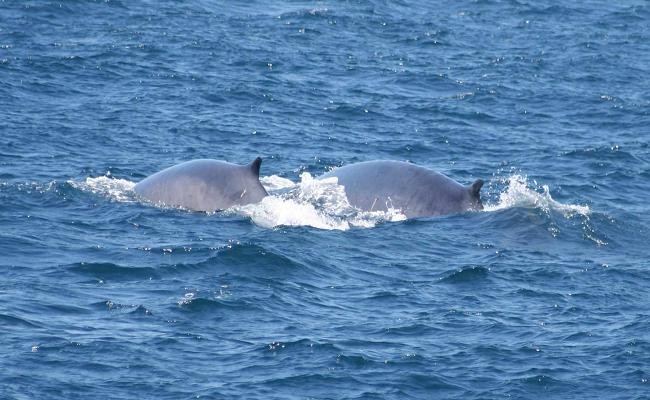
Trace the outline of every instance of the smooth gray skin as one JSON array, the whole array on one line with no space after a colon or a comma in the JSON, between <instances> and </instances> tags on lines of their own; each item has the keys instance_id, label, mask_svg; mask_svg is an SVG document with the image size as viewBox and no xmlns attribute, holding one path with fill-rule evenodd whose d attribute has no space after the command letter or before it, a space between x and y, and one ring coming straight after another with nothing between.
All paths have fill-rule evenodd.
<instances>
[{"instance_id":1,"label":"smooth gray skin","mask_svg":"<svg viewBox=\"0 0 650 400\"><path fill-rule=\"evenodd\" d=\"M484 209L480 197L480 190L483 184L483 180L476 180L471 186L464 186L440 173L410 163L395 161L369 161L343 166L323 175L319 179L337 177L339 185L343 185L348 199L352 206L365 211L386 211L389 207L401 210L409 218L413 218L444 215Z\"/></svg>"},{"instance_id":2,"label":"smooth gray skin","mask_svg":"<svg viewBox=\"0 0 650 400\"><path fill-rule=\"evenodd\" d=\"M186 162L176 165L149 176L134 186L136 194L149 201L160 204L179 207L195 211L211 212L227 209L233 206L260 202L268 194L259 181L259 170L262 161L259 157L250 164L245 166L209 159L199 159Z\"/></svg>"}]
</instances>

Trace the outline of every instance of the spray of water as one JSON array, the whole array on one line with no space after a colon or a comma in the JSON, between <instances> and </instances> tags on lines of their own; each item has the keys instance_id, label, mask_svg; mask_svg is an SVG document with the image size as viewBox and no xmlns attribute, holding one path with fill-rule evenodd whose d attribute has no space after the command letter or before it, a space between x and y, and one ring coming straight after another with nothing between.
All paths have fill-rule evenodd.
<instances>
[{"instance_id":1,"label":"spray of water","mask_svg":"<svg viewBox=\"0 0 650 400\"><path fill-rule=\"evenodd\" d=\"M531 188L527 178L520 175L513 175L507 178L507 187L499 196L499 200L494 204L485 204L484 211L491 212L516 207L541 209L544 213L557 212L561 213L566 217L571 217L577 215L587 216L591 213L588 206L561 203L551 198L549 186L545 185L541 186L542 194Z\"/></svg>"}]
</instances>

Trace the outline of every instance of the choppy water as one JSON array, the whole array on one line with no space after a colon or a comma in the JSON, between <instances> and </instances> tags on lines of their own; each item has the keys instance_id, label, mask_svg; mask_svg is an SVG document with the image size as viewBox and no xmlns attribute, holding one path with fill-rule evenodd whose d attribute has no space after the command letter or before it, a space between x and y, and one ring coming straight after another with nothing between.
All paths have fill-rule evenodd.
<instances>
[{"instance_id":1,"label":"choppy water","mask_svg":"<svg viewBox=\"0 0 650 400\"><path fill-rule=\"evenodd\" d=\"M0 381L0 398L230 398L325 399L648 398L650 371L650 240L647 195L650 184L650 6L645 1L565 3L508 1L414 2L257 2L81 1L0 1ZM339 186L312 178L338 165L374 159L407 160L442 172L463 183L484 178L485 211L430 219L404 220L398 211L381 215L351 210ZM213 158L244 164L261 155L263 183L274 195L260 204L209 215L140 203L130 190L138 180L169 165L195 158Z\"/></svg>"}]
</instances>

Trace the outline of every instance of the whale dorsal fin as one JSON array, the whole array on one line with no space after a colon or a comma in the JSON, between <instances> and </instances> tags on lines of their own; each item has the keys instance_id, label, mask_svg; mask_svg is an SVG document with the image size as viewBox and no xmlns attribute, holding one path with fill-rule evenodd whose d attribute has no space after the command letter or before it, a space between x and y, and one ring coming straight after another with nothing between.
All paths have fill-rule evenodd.
<instances>
[{"instance_id":1,"label":"whale dorsal fin","mask_svg":"<svg viewBox=\"0 0 650 400\"><path fill-rule=\"evenodd\" d=\"M474 204L472 205L478 210L483 210L483 205L480 196L480 191L485 181L478 179L468 187L469 194L471 199Z\"/></svg>"},{"instance_id":2,"label":"whale dorsal fin","mask_svg":"<svg viewBox=\"0 0 650 400\"><path fill-rule=\"evenodd\" d=\"M249 166L249 167L255 176L259 178L261 163L262 163L262 159L259 157L257 157Z\"/></svg>"},{"instance_id":3,"label":"whale dorsal fin","mask_svg":"<svg viewBox=\"0 0 650 400\"><path fill-rule=\"evenodd\" d=\"M484 181L480 179L478 179L473 183L471 184L470 189L470 194L471 192L473 198L480 200L480 191L484 183Z\"/></svg>"}]
</instances>

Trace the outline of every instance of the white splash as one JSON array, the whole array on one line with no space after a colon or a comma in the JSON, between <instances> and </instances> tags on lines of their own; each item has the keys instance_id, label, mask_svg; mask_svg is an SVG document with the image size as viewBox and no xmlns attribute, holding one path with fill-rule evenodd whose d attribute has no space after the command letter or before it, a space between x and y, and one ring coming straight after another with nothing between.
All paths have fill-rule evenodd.
<instances>
[{"instance_id":1,"label":"white splash","mask_svg":"<svg viewBox=\"0 0 650 400\"><path fill-rule=\"evenodd\" d=\"M116 201L123 202L132 202L136 200L132 190L135 185L135 183L128 180L114 178L110 176L101 176L99 177L88 177L84 182L68 181L69 184L78 189L106 196Z\"/></svg>"},{"instance_id":2,"label":"white splash","mask_svg":"<svg viewBox=\"0 0 650 400\"><path fill-rule=\"evenodd\" d=\"M288 179L280 177L276 175L271 175L273 176L268 176L260 177L260 182L268 192L272 192L293 187L295 184L294 182Z\"/></svg>"},{"instance_id":3,"label":"white splash","mask_svg":"<svg viewBox=\"0 0 650 400\"><path fill-rule=\"evenodd\" d=\"M330 229L347 230L350 226L346 221L331 217L324 213L318 211L313 205L292 199L285 199L272 195L266 197L259 203L237 207L235 211L239 214L249 217L257 225L266 228L271 228L279 226L311 226L316 228L332 230Z\"/></svg>"},{"instance_id":4,"label":"white splash","mask_svg":"<svg viewBox=\"0 0 650 400\"><path fill-rule=\"evenodd\" d=\"M484 211L496 211L514 207L533 208L538 208L548 214L552 211L560 212L566 217L570 217L577 215L588 216L591 211L588 206L561 203L555 200L551 197L548 185L541 185L542 193L530 188L527 178L520 175L513 175L508 178L507 185L507 189L500 194L498 203L494 204L484 204Z\"/></svg>"},{"instance_id":5,"label":"white splash","mask_svg":"<svg viewBox=\"0 0 650 400\"><path fill-rule=\"evenodd\" d=\"M372 227L383 221L395 221L404 220L405 216L396 210L390 210L386 212L361 212L350 205L345 194L343 186L338 185L337 178L319 180L314 178L307 172L300 175L301 181L296 184L287 179L274 176L260 178L262 183L270 194L259 203L233 208L236 213L249 217L257 225L268 228L280 226L309 226L321 229L334 230L347 230L353 227Z\"/></svg>"},{"instance_id":6,"label":"white splash","mask_svg":"<svg viewBox=\"0 0 650 400\"><path fill-rule=\"evenodd\" d=\"M176 303L180 306L185 306L191 304L191 303L195 298L195 293L193 292L189 292L184 294L183 298L179 299Z\"/></svg>"}]
</instances>

